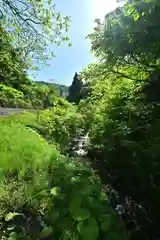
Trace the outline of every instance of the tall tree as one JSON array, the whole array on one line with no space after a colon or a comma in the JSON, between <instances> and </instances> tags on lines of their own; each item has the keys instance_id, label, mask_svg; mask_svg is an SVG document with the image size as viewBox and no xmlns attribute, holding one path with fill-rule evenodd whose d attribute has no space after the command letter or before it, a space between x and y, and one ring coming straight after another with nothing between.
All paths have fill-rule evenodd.
<instances>
[{"instance_id":1,"label":"tall tree","mask_svg":"<svg viewBox=\"0 0 160 240\"><path fill-rule=\"evenodd\" d=\"M20 90L21 86L21 84L25 84L25 83L29 84L30 82L29 78L27 77L26 70L27 72L29 66L23 58L22 52L19 51L13 47L13 40L8 33L4 30L2 26L0 26L0 56L1 54L0 61L0 83L1 83L6 85L17 89Z\"/></svg>"},{"instance_id":2,"label":"tall tree","mask_svg":"<svg viewBox=\"0 0 160 240\"><path fill-rule=\"evenodd\" d=\"M90 92L90 88L87 83L86 79L83 78L84 74L79 74L76 72L71 85L69 88L68 93L68 98L67 96L68 101L72 102L79 103L80 100L84 99L89 96Z\"/></svg>"},{"instance_id":3,"label":"tall tree","mask_svg":"<svg viewBox=\"0 0 160 240\"><path fill-rule=\"evenodd\" d=\"M60 13L56 11L56 7L51 0L46 1L44 0L36 1L38 0L1 0L0 5L0 24L4 26L13 38L14 40L14 45L23 52L24 59L28 58L31 59L33 64L34 62L38 67L40 63L44 63L54 54L50 51L47 51L48 44L53 43L59 46L62 41L68 41L69 39L67 35L65 34L68 30L70 20L71 19L67 16L62 17Z\"/></svg>"},{"instance_id":4,"label":"tall tree","mask_svg":"<svg viewBox=\"0 0 160 240\"><path fill-rule=\"evenodd\" d=\"M150 0L138 1L134 0L132 1L122 1L125 3L123 7L118 8L114 11L106 15L104 23L102 23L98 20L96 20L97 24L93 33L89 35L92 42L92 48L95 54L102 59L105 63L107 68L113 72L125 76L134 80L139 80L143 79L143 73L150 73L156 70L160 67L160 59L159 55L160 49L160 39L159 28L160 22L159 18L160 12L160 4L158 0ZM122 71L135 66L137 70L133 76L133 72L127 75Z\"/></svg>"},{"instance_id":5,"label":"tall tree","mask_svg":"<svg viewBox=\"0 0 160 240\"><path fill-rule=\"evenodd\" d=\"M68 95L67 100L68 98L68 101L72 102L79 103L79 102L81 98L81 93L82 85L83 85L82 81L79 76L77 72L76 72L74 76L73 81L70 87L69 88Z\"/></svg>"}]
</instances>

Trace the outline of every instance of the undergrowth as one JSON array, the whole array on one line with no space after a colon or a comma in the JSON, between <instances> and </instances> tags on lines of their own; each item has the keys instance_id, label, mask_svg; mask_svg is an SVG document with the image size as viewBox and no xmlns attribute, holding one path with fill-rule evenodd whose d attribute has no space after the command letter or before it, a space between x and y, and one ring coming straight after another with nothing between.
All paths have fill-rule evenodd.
<instances>
[{"instance_id":1,"label":"undergrowth","mask_svg":"<svg viewBox=\"0 0 160 240\"><path fill-rule=\"evenodd\" d=\"M17 116L12 121L10 116L8 122L0 121L0 230L0 239L6 239L13 240L17 239L28 240L34 240L41 239L48 240L52 239L61 240L97 240L101 239L105 240L123 240L127 239L123 224L120 219L108 204L107 196L103 190L103 187L99 178L89 165L80 163L75 160L62 155L53 145L51 146L36 132L26 126L28 120L17 122Z\"/></svg>"}]
</instances>

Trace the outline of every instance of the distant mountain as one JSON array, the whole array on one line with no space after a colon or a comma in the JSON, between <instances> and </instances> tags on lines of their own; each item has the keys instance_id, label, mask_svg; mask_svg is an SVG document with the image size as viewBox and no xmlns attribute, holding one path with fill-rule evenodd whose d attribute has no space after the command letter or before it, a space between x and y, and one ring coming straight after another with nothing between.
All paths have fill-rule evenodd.
<instances>
[{"instance_id":1,"label":"distant mountain","mask_svg":"<svg viewBox=\"0 0 160 240\"><path fill-rule=\"evenodd\" d=\"M52 82L39 81L35 81L36 84L46 85L52 87L56 88L59 96L62 97L66 98L68 94L68 91L69 87L65 85Z\"/></svg>"}]
</instances>

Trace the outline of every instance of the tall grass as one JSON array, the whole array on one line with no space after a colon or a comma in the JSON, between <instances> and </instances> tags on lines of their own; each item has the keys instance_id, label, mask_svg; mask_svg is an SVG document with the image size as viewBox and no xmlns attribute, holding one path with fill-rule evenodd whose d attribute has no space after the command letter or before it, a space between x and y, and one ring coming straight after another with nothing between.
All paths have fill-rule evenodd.
<instances>
[{"instance_id":1,"label":"tall grass","mask_svg":"<svg viewBox=\"0 0 160 240\"><path fill-rule=\"evenodd\" d=\"M30 124L36 124L37 122L37 113L36 111L35 112L31 112L15 113L12 114L11 112L9 115L5 116L0 116L0 125L5 124L10 124L17 123L21 123L25 125Z\"/></svg>"},{"instance_id":2,"label":"tall grass","mask_svg":"<svg viewBox=\"0 0 160 240\"><path fill-rule=\"evenodd\" d=\"M24 125L20 123L16 123L11 121L10 124L8 121L8 124L4 124L4 122L0 122L0 168L11 170L17 169L21 169L21 170L33 167L33 165L39 164L44 159L48 158L51 152L51 148L43 138L37 133L29 128L25 127Z\"/></svg>"}]
</instances>

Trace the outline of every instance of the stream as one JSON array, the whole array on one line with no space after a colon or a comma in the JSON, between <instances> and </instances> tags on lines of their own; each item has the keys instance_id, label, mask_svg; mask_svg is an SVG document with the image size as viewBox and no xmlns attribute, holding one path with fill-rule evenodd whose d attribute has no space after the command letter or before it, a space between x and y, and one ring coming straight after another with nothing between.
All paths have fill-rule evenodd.
<instances>
[{"instance_id":1,"label":"stream","mask_svg":"<svg viewBox=\"0 0 160 240\"><path fill-rule=\"evenodd\" d=\"M85 134L87 135L82 136L79 138L75 138L74 140L76 143L75 148L73 150L73 156L76 157L85 157L87 154L87 150L86 150L90 143L89 138L89 133Z\"/></svg>"}]
</instances>

